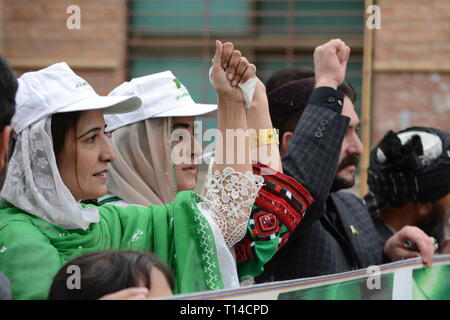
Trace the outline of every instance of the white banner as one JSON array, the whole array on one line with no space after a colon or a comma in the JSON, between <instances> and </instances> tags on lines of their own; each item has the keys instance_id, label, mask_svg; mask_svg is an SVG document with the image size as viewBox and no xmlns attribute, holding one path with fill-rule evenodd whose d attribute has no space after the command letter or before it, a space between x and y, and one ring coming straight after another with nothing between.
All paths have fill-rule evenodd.
<instances>
[{"instance_id":1,"label":"white banner","mask_svg":"<svg viewBox=\"0 0 450 320\"><path fill-rule=\"evenodd\" d=\"M439 255L434 258L433 268L424 268L420 258L409 259L379 266L372 266L368 268L349 272L287 281L266 283L233 289L214 291L174 296L173 299L180 300L242 300L317 300L362 300L372 299L381 300L441 299L450 300L450 255Z\"/></svg>"}]
</instances>

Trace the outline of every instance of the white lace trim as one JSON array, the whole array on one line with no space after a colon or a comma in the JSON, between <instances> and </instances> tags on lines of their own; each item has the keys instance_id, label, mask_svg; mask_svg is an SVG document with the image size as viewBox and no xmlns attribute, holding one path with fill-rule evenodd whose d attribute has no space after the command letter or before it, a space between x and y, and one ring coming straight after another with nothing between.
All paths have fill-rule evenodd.
<instances>
[{"instance_id":1,"label":"white lace trim","mask_svg":"<svg viewBox=\"0 0 450 320\"><path fill-rule=\"evenodd\" d=\"M245 236L246 228L251 210L259 191L263 185L264 180L261 176L255 175L249 171L244 174L235 170L230 167L226 167L222 173L216 169L213 174L209 174L206 185L207 192L204 198L206 200L200 204L202 208L211 212L213 219L221 231L227 246L231 248Z\"/></svg>"}]
</instances>

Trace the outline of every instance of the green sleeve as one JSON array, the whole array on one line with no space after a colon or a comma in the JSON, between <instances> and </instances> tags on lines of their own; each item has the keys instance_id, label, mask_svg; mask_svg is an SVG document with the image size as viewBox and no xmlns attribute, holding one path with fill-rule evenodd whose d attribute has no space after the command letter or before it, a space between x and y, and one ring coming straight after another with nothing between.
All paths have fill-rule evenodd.
<instances>
[{"instance_id":1,"label":"green sleeve","mask_svg":"<svg viewBox=\"0 0 450 320\"><path fill-rule=\"evenodd\" d=\"M9 279L11 283L12 293L12 299L47 299L49 289L55 275L62 266L58 251L52 246L47 237L44 236L41 231L29 223L22 221L13 221L0 228L0 271L4 273Z\"/></svg>"},{"instance_id":2,"label":"green sleeve","mask_svg":"<svg viewBox=\"0 0 450 320\"><path fill-rule=\"evenodd\" d=\"M173 252L171 252L171 244L173 236L173 222L171 204L163 206L153 206L147 207L131 206L125 207L106 205L99 207L100 212L102 219L106 222L110 235L120 250L130 250L146 252L150 251L156 254L162 261L169 265L173 263Z\"/></svg>"},{"instance_id":3,"label":"green sleeve","mask_svg":"<svg viewBox=\"0 0 450 320\"><path fill-rule=\"evenodd\" d=\"M175 263L177 283L181 289L178 293L183 293L223 289L224 286L220 268L217 250L212 229L207 220L199 211L196 204L201 201L199 196L192 192L182 192L177 195L172 207L174 226L174 245L176 256L176 265Z\"/></svg>"},{"instance_id":4,"label":"green sleeve","mask_svg":"<svg viewBox=\"0 0 450 320\"><path fill-rule=\"evenodd\" d=\"M308 191L298 182L294 179L282 173L271 170L267 172L268 167L262 164L253 164L253 173L264 177L264 185L259 192L252 209L245 237L238 243L234 246L235 250L239 277L241 282L259 275L264 272L264 267L287 242L290 236L297 228L301 227L301 223L308 207L312 204L313 200Z\"/></svg>"},{"instance_id":5,"label":"green sleeve","mask_svg":"<svg viewBox=\"0 0 450 320\"><path fill-rule=\"evenodd\" d=\"M172 203L160 206L141 207L133 206L123 207L107 205L100 207L102 218L106 221L111 232L111 236L116 238L121 237L120 249L125 250L148 251L152 252L173 270L175 278L175 293L189 293L223 288L223 284L213 232L205 217L198 211L197 204L201 200L193 191L179 192Z\"/></svg>"},{"instance_id":6,"label":"green sleeve","mask_svg":"<svg viewBox=\"0 0 450 320\"><path fill-rule=\"evenodd\" d=\"M246 237L235 246L238 261L237 262L238 273L240 281L242 282L250 278L250 279L263 273L265 264L272 259L280 247L281 235L287 232L286 226L281 226L281 232L274 233L274 236L261 239L254 235L251 225L249 223L248 227ZM252 252L247 255L253 257L248 259L241 259L240 255L244 252Z\"/></svg>"}]
</instances>

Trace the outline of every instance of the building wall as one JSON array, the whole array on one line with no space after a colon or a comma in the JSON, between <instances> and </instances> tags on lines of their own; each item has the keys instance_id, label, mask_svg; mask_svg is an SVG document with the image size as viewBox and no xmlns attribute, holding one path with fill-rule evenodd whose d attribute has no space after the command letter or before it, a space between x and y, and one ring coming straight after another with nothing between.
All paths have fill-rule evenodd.
<instances>
[{"instance_id":1,"label":"building wall","mask_svg":"<svg viewBox=\"0 0 450 320\"><path fill-rule=\"evenodd\" d=\"M276 70L294 67L313 68L313 48L333 38L341 38L352 47L352 53L348 68L347 77L360 93L362 79L362 50L364 26L364 0L340 0L328 1L304 0L131 0L129 15L129 44L128 69L130 78L171 69L176 76L188 89L194 100L199 103L216 103L216 94L207 76L214 50L214 40L232 41L236 46L257 68L257 74L264 83ZM202 119L204 129L216 127L216 120ZM356 106L359 113L360 99L359 99ZM207 170L202 165L199 170ZM199 175L200 180L205 176Z\"/></svg>"},{"instance_id":2,"label":"building wall","mask_svg":"<svg viewBox=\"0 0 450 320\"><path fill-rule=\"evenodd\" d=\"M375 32L374 55L374 67L372 117L372 144L380 140L388 130L398 130L415 125L430 126L450 131L450 0L379 0L375 3L381 7L381 23L382 29Z\"/></svg>"},{"instance_id":3,"label":"building wall","mask_svg":"<svg viewBox=\"0 0 450 320\"><path fill-rule=\"evenodd\" d=\"M153 41L146 47L137 41L143 38L133 30L130 40L131 46L127 46L127 0L0 0L0 52L10 60L18 73L38 69L60 61L66 61L81 75L91 82L98 92L105 94L128 77L149 71L145 68L135 68L136 52L145 52L143 60L148 59L156 48L160 57L170 61L170 53L181 52L174 41L171 48L161 51L165 46L155 44L162 40L152 35ZM413 125L427 125L449 130L450 100L450 0L379 0L374 2L381 7L382 29L375 32L372 120L372 143L378 141L388 129L396 130ZM280 43L278 49L270 49L268 45L275 43L270 36L279 26L271 20L265 26L263 22L282 11L257 7L248 7L254 21L263 21L249 26L250 31L267 26L263 33L267 40L256 33L241 42L246 44L242 51L255 58L263 78L267 78L271 71L289 65L309 65L311 61L302 63L301 58L325 37L338 36L332 32L332 26L323 25L320 30L330 31L328 35L316 35L316 40L312 42L311 49L299 47L284 50L287 44L299 44L308 43L299 32L294 42L285 31L286 43ZM67 6L77 4L81 9L81 30L68 30L65 23L70 14L66 13ZM214 99L209 95L211 88L202 82L198 84L187 75L187 81L197 99L208 103ZM192 50L198 52L199 62L202 66L210 54L204 54L205 50L212 54L213 35L202 43ZM303 11L295 11L301 19L312 19L314 10L320 15L326 14L324 7L319 11L302 6ZM289 12L288 1L276 3L285 7L275 9ZM201 26L198 34L200 42L205 35ZM276 65L274 56L286 65ZM159 68L163 68L161 60L154 59ZM208 90L208 95L200 95L200 90ZM221 39L226 40L233 37L221 35ZM354 39L345 33L344 40ZM130 71L127 75L127 65L131 61ZM352 59L357 60L359 55L355 52ZM314 4L313 0L298 3ZM131 59L127 59L127 50L130 51ZM300 58L292 60L292 53ZM151 30L152 26L148 25L145 30ZM141 18L150 18L141 13ZM344 20L352 19L349 14ZM134 12L131 19L137 19ZM261 2L267 6L271 2Z\"/></svg>"},{"instance_id":4,"label":"building wall","mask_svg":"<svg viewBox=\"0 0 450 320\"><path fill-rule=\"evenodd\" d=\"M328 1L306 0L150 0L131 0L129 15L129 77L135 77L170 69L189 90L195 101L202 103L215 103L216 96L207 76L214 50L214 40L232 41L236 46L251 62L256 64L258 76L265 82L274 71L289 67L313 67L313 48L333 38L341 38L353 48L348 75L352 84L360 90L361 85L362 49L364 25L364 0L340 0Z\"/></svg>"},{"instance_id":5,"label":"building wall","mask_svg":"<svg viewBox=\"0 0 450 320\"><path fill-rule=\"evenodd\" d=\"M101 94L105 94L126 79L126 51L127 5L125 0L59 0L55 1L41 0L0 0L2 10L0 24L1 36L0 49L2 54L12 63L13 67L19 75L24 72L39 69L60 61L66 61L72 68L89 82ZM68 30L66 23L71 14L66 12L69 5L79 5L81 12L81 29Z\"/></svg>"}]
</instances>

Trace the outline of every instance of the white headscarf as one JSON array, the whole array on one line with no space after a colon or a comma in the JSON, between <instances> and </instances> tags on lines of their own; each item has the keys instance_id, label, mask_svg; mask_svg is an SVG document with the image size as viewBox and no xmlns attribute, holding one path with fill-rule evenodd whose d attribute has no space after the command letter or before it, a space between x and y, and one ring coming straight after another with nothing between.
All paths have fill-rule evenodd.
<instances>
[{"instance_id":1,"label":"white headscarf","mask_svg":"<svg viewBox=\"0 0 450 320\"><path fill-rule=\"evenodd\" d=\"M83 209L73 196L62 180L58 169L54 152L51 131L51 115L34 123L27 127L18 135L13 155L10 161L4 185L0 194L6 201L23 210L48 222L66 229L88 229L90 223L99 222L99 214L97 208L89 208Z\"/></svg>"},{"instance_id":2,"label":"white headscarf","mask_svg":"<svg viewBox=\"0 0 450 320\"><path fill-rule=\"evenodd\" d=\"M107 183L108 191L130 204L135 204L143 206L156 205L163 205L174 201L177 191L175 168L171 160L171 131L170 118L154 118L136 122L120 128L112 133L111 143L116 152L116 159L110 164Z\"/></svg>"}]
</instances>

